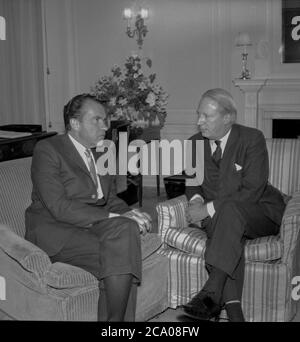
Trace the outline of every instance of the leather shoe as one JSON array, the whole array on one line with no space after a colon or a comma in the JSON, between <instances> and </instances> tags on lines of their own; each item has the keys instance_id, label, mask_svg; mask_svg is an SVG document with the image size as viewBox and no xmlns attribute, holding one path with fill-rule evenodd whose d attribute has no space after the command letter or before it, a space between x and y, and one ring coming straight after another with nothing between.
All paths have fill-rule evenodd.
<instances>
[{"instance_id":1,"label":"leather shoe","mask_svg":"<svg viewBox=\"0 0 300 342\"><path fill-rule=\"evenodd\" d=\"M190 302L183 306L185 314L188 316L198 320L209 320L213 319L218 320L222 307L212 299L214 293L201 290L195 297L194 296Z\"/></svg>"}]
</instances>

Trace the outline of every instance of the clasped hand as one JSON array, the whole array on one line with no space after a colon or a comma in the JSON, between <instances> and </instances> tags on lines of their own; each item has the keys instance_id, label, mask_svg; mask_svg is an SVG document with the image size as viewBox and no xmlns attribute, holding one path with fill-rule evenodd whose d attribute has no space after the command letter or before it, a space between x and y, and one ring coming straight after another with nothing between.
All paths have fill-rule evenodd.
<instances>
[{"instance_id":1,"label":"clasped hand","mask_svg":"<svg viewBox=\"0 0 300 342\"><path fill-rule=\"evenodd\" d=\"M148 213L144 212L141 212L141 211L137 209L132 209L134 210L129 211L122 215L123 216L127 217L136 221L138 224L140 231L141 234L144 235L152 230L152 221L151 217Z\"/></svg>"},{"instance_id":2,"label":"clasped hand","mask_svg":"<svg viewBox=\"0 0 300 342\"><path fill-rule=\"evenodd\" d=\"M209 215L207 209L207 205L202 202L204 201L200 198L195 198L194 200L190 201L190 202L186 211L186 218L189 223L193 223L198 224Z\"/></svg>"}]
</instances>

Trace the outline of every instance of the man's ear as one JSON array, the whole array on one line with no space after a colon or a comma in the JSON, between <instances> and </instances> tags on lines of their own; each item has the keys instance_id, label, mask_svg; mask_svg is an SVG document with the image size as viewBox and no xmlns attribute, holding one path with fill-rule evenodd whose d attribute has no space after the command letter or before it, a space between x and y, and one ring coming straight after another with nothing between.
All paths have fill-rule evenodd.
<instances>
[{"instance_id":1,"label":"man's ear","mask_svg":"<svg viewBox=\"0 0 300 342\"><path fill-rule=\"evenodd\" d=\"M225 124L227 124L231 123L232 119L230 114L225 114L223 119Z\"/></svg>"},{"instance_id":2,"label":"man's ear","mask_svg":"<svg viewBox=\"0 0 300 342\"><path fill-rule=\"evenodd\" d=\"M80 125L78 120L74 118L71 118L70 120L70 124L71 128L75 130L76 131L78 131L79 127L79 125Z\"/></svg>"}]
</instances>

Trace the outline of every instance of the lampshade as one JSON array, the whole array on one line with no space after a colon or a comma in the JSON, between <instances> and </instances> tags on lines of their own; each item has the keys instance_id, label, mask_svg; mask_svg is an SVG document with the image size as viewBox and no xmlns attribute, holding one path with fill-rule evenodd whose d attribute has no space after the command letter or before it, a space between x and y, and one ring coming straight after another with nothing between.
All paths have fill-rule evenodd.
<instances>
[{"instance_id":1,"label":"lampshade","mask_svg":"<svg viewBox=\"0 0 300 342\"><path fill-rule=\"evenodd\" d=\"M235 41L235 46L240 47L251 46L252 44L249 34L245 32L241 33L241 31L236 38Z\"/></svg>"}]
</instances>

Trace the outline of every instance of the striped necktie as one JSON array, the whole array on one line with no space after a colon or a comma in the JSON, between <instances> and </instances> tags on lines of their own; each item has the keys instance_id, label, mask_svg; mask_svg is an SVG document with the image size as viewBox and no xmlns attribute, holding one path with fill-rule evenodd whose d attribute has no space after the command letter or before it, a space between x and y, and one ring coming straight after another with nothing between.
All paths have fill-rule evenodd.
<instances>
[{"instance_id":1,"label":"striped necktie","mask_svg":"<svg viewBox=\"0 0 300 342\"><path fill-rule=\"evenodd\" d=\"M96 168L95 165L94 161L92 157L91 151L90 149L86 149L85 151L85 155L86 155L89 167L89 170L92 178L96 186L97 187L98 187L97 176Z\"/></svg>"},{"instance_id":2,"label":"striped necktie","mask_svg":"<svg viewBox=\"0 0 300 342\"><path fill-rule=\"evenodd\" d=\"M217 146L217 147L213 154L212 153L212 158L215 164L219 167L222 156L221 142L220 140L216 140L215 143Z\"/></svg>"}]
</instances>

